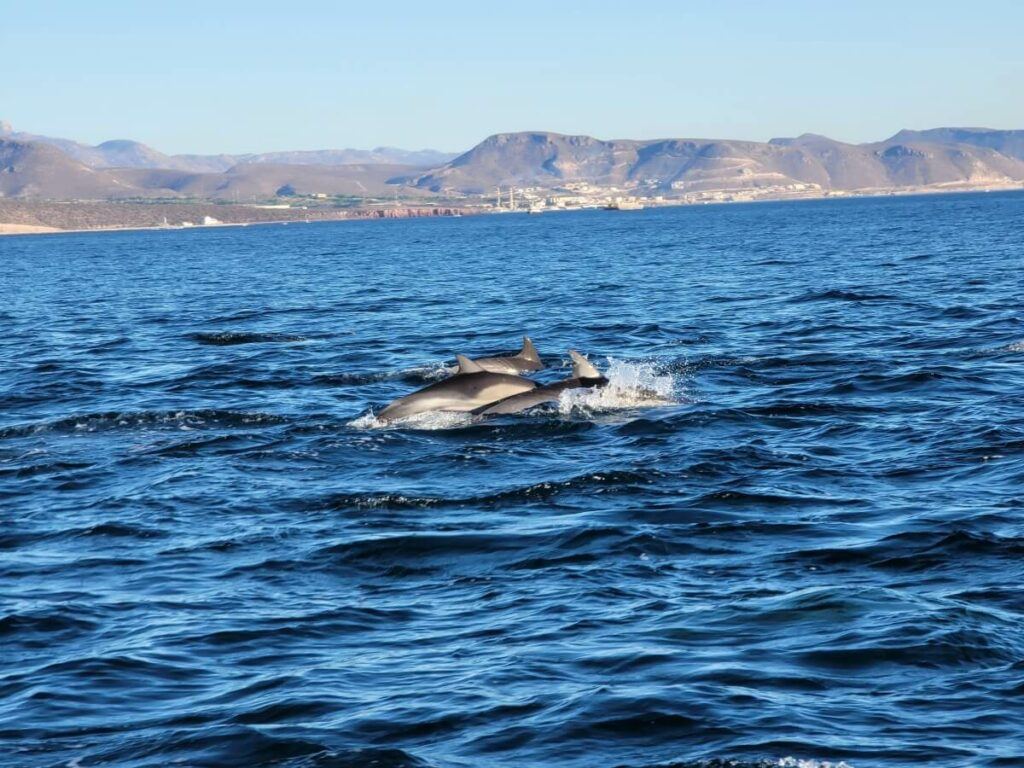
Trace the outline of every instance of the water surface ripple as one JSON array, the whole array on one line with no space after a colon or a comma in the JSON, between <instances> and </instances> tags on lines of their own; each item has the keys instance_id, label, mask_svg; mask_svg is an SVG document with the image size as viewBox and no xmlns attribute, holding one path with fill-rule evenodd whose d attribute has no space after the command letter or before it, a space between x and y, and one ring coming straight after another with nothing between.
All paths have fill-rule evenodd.
<instances>
[{"instance_id":1,"label":"water surface ripple","mask_svg":"<svg viewBox=\"0 0 1024 768\"><path fill-rule=\"evenodd\" d=\"M561 214L2 238L0 252L0 764L12 766L521 767L777 765L1000 766L1024 764L1024 317L1024 194L991 194ZM630 387L671 384L658 403L582 401L532 416L434 424L435 429L373 428L372 414L394 397L442 377L457 352L481 356L515 349L526 331L556 367L574 346Z\"/></svg>"}]
</instances>

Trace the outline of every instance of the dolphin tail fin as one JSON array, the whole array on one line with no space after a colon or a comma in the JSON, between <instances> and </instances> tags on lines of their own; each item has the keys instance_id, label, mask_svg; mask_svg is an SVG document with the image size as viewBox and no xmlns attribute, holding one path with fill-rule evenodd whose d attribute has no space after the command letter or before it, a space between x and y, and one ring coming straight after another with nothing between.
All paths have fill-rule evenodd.
<instances>
[{"instance_id":1,"label":"dolphin tail fin","mask_svg":"<svg viewBox=\"0 0 1024 768\"><path fill-rule=\"evenodd\" d=\"M533 343L528 336L524 336L522 349L520 351L516 356L523 359L529 360L534 362L541 363L541 359Z\"/></svg>"},{"instance_id":2,"label":"dolphin tail fin","mask_svg":"<svg viewBox=\"0 0 1024 768\"><path fill-rule=\"evenodd\" d=\"M601 374L587 359L575 351L570 349L569 354L573 362L573 376L579 378L602 378Z\"/></svg>"},{"instance_id":3,"label":"dolphin tail fin","mask_svg":"<svg viewBox=\"0 0 1024 768\"><path fill-rule=\"evenodd\" d=\"M457 375L460 374L479 373L484 372L484 368L472 360L462 355L455 355L458 362L458 368Z\"/></svg>"}]
</instances>

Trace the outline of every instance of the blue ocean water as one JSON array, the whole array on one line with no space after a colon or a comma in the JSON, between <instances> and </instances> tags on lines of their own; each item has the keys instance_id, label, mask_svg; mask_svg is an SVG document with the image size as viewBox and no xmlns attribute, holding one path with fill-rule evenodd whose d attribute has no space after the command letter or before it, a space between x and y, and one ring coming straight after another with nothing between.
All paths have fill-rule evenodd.
<instances>
[{"instance_id":1,"label":"blue ocean water","mask_svg":"<svg viewBox=\"0 0 1024 768\"><path fill-rule=\"evenodd\" d=\"M1003 766L1024 764L1024 194L987 194L555 214L0 238L0 765L9 766L519 767L524 766ZM611 372L612 387L534 414L483 421L456 418L381 429L371 415L392 399L440 378L457 353L479 356L515 350L528 332L559 379L570 346Z\"/></svg>"}]
</instances>

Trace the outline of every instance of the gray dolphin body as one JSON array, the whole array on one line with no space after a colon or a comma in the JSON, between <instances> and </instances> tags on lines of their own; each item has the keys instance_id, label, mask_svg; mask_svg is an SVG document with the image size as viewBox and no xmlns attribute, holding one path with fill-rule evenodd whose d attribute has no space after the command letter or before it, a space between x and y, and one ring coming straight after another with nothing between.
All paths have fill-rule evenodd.
<instances>
[{"instance_id":1,"label":"gray dolphin body","mask_svg":"<svg viewBox=\"0 0 1024 768\"><path fill-rule=\"evenodd\" d=\"M391 421L430 411L468 412L495 402L536 388L536 383L528 379L505 373L487 372L480 364L458 355L459 369L454 376L426 387L392 402L377 415L378 420Z\"/></svg>"},{"instance_id":2,"label":"gray dolphin body","mask_svg":"<svg viewBox=\"0 0 1024 768\"><path fill-rule=\"evenodd\" d=\"M498 402L479 407L472 412L479 415L515 414L544 403L557 402L563 392L571 389L601 387L608 383L608 379L603 376L584 358L573 350L568 353L573 361L573 376L568 379L512 395Z\"/></svg>"},{"instance_id":3,"label":"gray dolphin body","mask_svg":"<svg viewBox=\"0 0 1024 768\"><path fill-rule=\"evenodd\" d=\"M517 374L544 369L544 365L532 341L524 335L522 349L516 355L507 357L498 357L480 358L473 361L486 371L496 373Z\"/></svg>"}]
</instances>

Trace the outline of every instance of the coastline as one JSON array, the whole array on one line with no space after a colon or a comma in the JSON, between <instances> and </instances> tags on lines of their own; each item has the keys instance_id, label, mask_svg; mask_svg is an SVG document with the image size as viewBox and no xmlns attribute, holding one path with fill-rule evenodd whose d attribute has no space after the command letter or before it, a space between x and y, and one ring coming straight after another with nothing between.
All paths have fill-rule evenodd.
<instances>
[{"instance_id":1,"label":"coastline","mask_svg":"<svg viewBox=\"0 0 1024 768\"><path fill-rule=\"evenodd\" d=\"M0 235L48 234L57 233L62 233L70 231L58 228L45 226L21 224L10 224L0 223Z\"/></svg>"},{"instance_id":2,"label":"coastline","mask_svg":"<svg viewBox=\"0 0 1024 768\"><path fill-rule=\"evenodd\" d=\"M172 224L127 224L107 223L95 226L58 227L38 222L38 216L29 215L20 217L35 219L37 223L0 221L0 236L95 233L129 231L168 231L194 229L198 230L271 224L282 225L320 222L363 221L377 219L394 219L475 216L511 212L476 205L402 206L393 208L331 209L277 209L254 206L232 206L214 203L179 204L166 204L196 215L197 211L212 211L241 220L227 221L214 217L209 223L194 224L186 220ZM819 194L780 195L737 199L708 199L698 200L668 199L649 204L646 208L654 208L812 201L817 200L843 200L888 197L930 196L950 194L976 194L996 192L1024 192L1024 183L1008 184L988 185L938 185L827 192ZM47 206L77 213L90 208L103 208L106 213L113 210L152 209L162 204L91 201L87 202L18 200L0 198L0 217L5 214L5 205L28 209ZM570 209L548 208L545 213L567 212L593 209L588 206ZM524 214L529 213L524 209L513 212ZM293 215L281 216L286 211Z\"/></svg>"},{"instance_id":3,"label":"coastline","mask_svg":"<svg viewBox=\"0 0 1024 768\"><path fill-rule=\"evenodd\" d=\"M252 226L282 226L296 224L306 224L330 222L346 222L365 221L386 218L426 218L426 216L384 217L364 216L364 217L330 218L304 220L263 220L248 222L222 222L189 226L172 225L164 226L111 226L87 228L73 228L65 229L41 226L0 224L0 236L63 234L103 233L147 231L151 232L186 231L193 230L198 231L214 229L241 228Z\"/></svg>"},{"instance_id":4,"label":"coastline","mask_svg":"<svg viewBox=\"0 0 1024 768\"><path fill-rule=\"evenodd\" d=\"M247 226L259 224L282 224L400 218L445 217L461 216L472 212L458 207L446 205L348 209L308 208L285 208L204 203L154 203L95 201L82 202L68 201L20 200L0 198L0 236L129 231L159 231Z\"/></svg>"}]
</instances>

